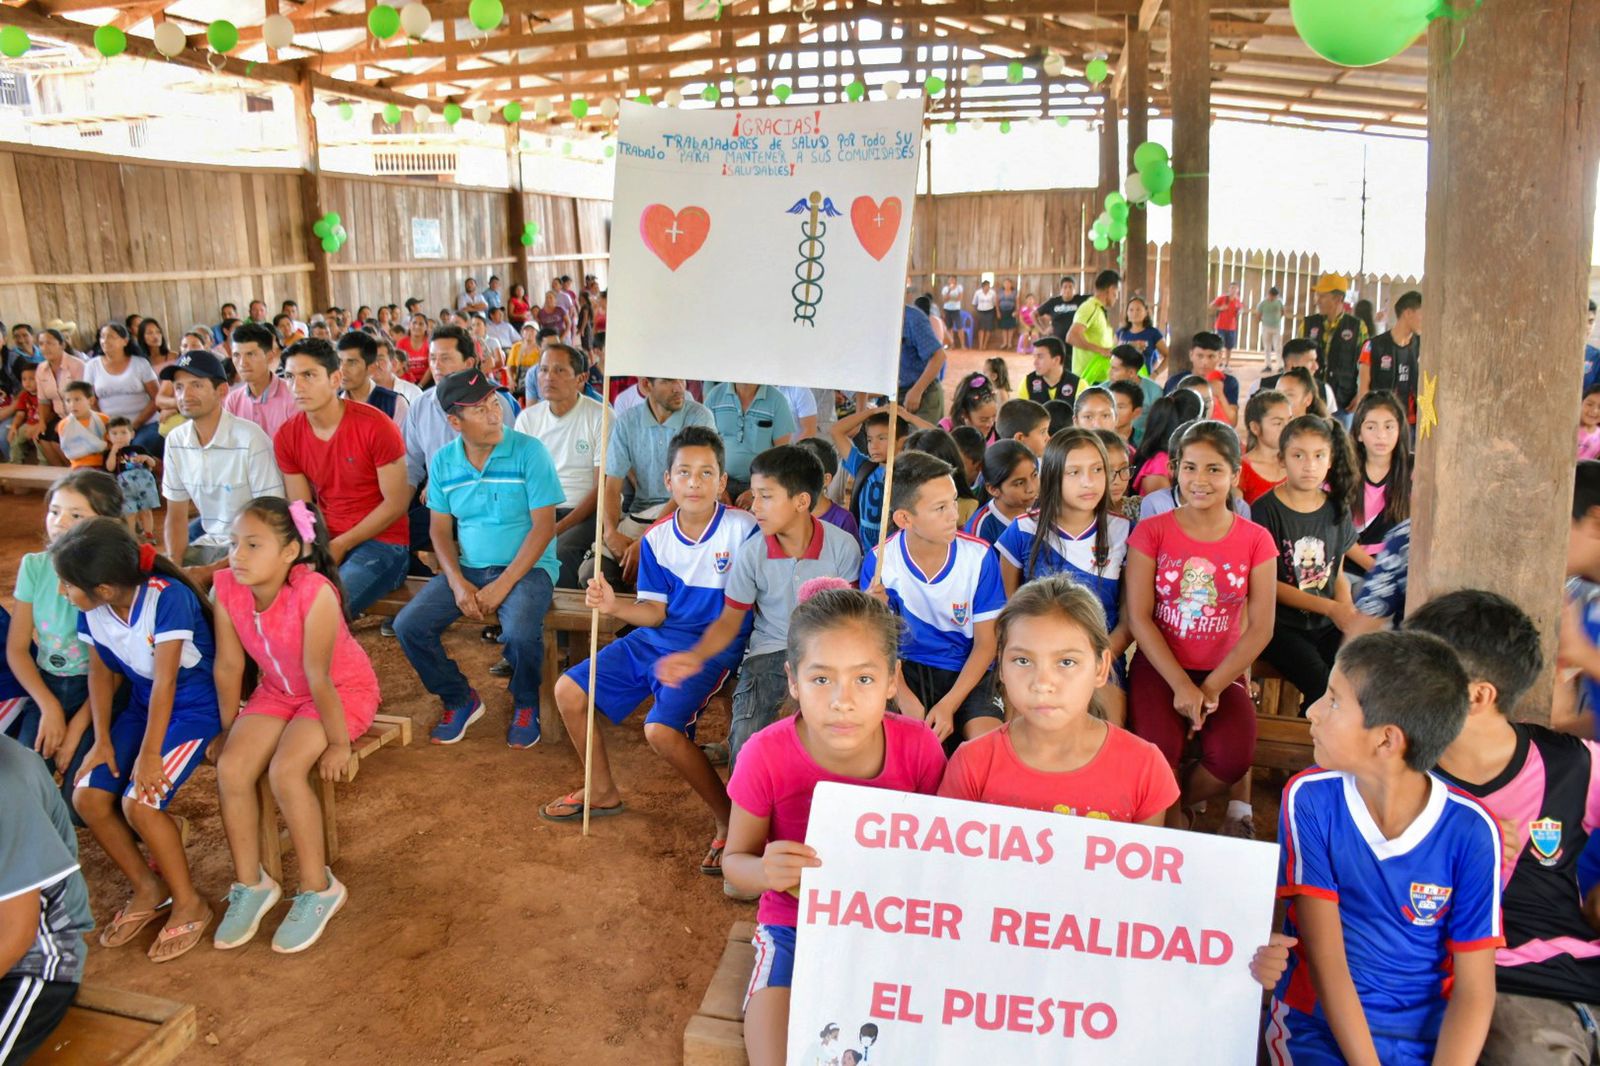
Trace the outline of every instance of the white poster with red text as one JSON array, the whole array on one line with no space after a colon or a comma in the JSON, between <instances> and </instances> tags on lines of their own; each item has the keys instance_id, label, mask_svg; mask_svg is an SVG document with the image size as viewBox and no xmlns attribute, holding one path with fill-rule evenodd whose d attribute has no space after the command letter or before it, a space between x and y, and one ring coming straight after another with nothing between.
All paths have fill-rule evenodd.
<instances>
[{"instance_id":1,"label":"white poster with red text","mask_svg":"<svg viewBox=\"0 0 1600 1066\"><path fill-rule=\"evenodd\" d=\"M886 392L895 388L904 315L906 270L922 135L922 100L910 98L867 103L757 108L680 109L623 102L619 118L609 272L607 366L609 373Z\"/></svg>"},{"instance_id":2,"label":"white poster with red text","mask_svg":"<svg viewBox=\"0 0 1600 1066\"><path fill-rule=\"evenodd\" d=\"M1256 1059L1261 990L1249 973L1250 958L1270 935L1278 849L1262 843L823 782L816 790L806 839L823 864L803 875L789 1029L789 1064L856 1061L875 1066L1022 1066L1026 1064L1252 1064Z\"/></svg>"}]
</instances>

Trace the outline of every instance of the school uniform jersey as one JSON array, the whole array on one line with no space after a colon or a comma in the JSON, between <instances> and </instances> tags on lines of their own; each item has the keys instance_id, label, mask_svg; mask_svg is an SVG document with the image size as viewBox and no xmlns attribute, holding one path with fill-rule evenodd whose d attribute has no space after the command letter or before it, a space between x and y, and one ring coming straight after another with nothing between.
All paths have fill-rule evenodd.
<instances>
[{"instance_id":1,"label":"school uniform jersey","mask_svg":"<svg viewBox=\"0 0 1600 1066\"><path fill-rule=\"evenodd\" d=\"M126 623L106 604L79 615L79 638L91 645L108 667L123 674L130 681L133 704L148 707L154 680L156 646L171 642L183 642L171 714L174 721L187 718L216 719L218 708L212 672L215 649L212 633L194 593L183 584L158 576L151 576L136 594Z\"/></svg>"},{"instance_id":2,"label":"school uniform jersey","mask_svg":"<svg viewBox=\"0 0 1600 1066\"><path fill-rule=\"evenodd\" d=\"M733 559L740 545L758 529L755 519L747 512L718 505L705 530L692 540L680 528L677 511L653 524L642 537L637 584L638 600L665 602L668 613L660 626L638 632L642 638L664 653L685 650L693 646L704 632L721 614ZM735 660L741 655L753 621L749 615L730 651L737 649Z\"/></svg>"},{"instance_id":3,"label":"school uniform jersey","mask_svg":"<svg viewBox=\"0 0 1600 1066\"><path fill-rule=\"evenodd\" d=\"M997 543L1001 535L1014 521L998 511L992 499L979 507L971 516L964 528L966 534L976 537L993 546Z\"/></svg>"},{"instance_id":4,"label":"school uniform jersey","mask_svg":"<svg viewBox=\"0 0 1600 1066\"><path fill-rule=\"evenodd\" d=\"M1020 517L1005 530L994 544L1001 558L1021 571L1023 581L1061 572L1096 594L1105 612L1108 630L1115 628L1119 621L1121 577L1126 557L1130 523L1120 515L1108 515L1107 551L1104 563L1097 565L1096 554L1097 529L1093 523L1081 534L1071 536L1057 527L1045 539L1034 562L1034 542L1039 534L1038 512L1034 511Z\"/></svg>"},{"instance_id":5,"label":"school uniform jersey","mask_svg":"<svg viewBox=\"0 0 1600 1066\"><path fill-rule=\"evenodd\" d=\"M1279 896L1291 898L1285 932L1298 937L1296 901L1301 896L1337 902L1349 971L1374 1036L1436 1041L1449 994L1452 952L1495 948L1504 944L1500 917L1501 837L1492 816L1477 801L1429 775L1431 790L1423 811L1397 839L1386 839L1375 823L1350 774L1313 767L1291 779L1284 792L1280 813ZM1302 947L1296 947L1275 992L1274 1013L1285 1007L1326 1025Z\"/></svg>"},{"instance_id":6,"label":"school uniform jersey","mask_svg":"<svg viewBox=\"0 0 1600 1066\"><path fill-rule=\"evenodd\" d=\"M1480 785L1456 781L1440 771L1440 776L1476 798L1501 822L1515 825L1517 850L1505 871L1503 915L1507 945L1496 953L1498 991L1568 1001L1592 1001L1600 987L1600 938L1583 917L1577 871L1579 859L1600 820L1600 744L1531 724L1511 723L1517 735L1516 751L1501 775Z\"/></svg>"},{"instance_id":7,"label":"school uniform jersey","mask_svg":"<svg viewBox=\"0 0 1600 1066\"><path fill-rule=\"evenodd\" d=\"M905 632L900 645L900 658L939 669L961 671L974 645L974 624L997 618L1006 600L997 558L986 542L958 532L939 571L926 575L911 558L903 531L892 536L881 548L865 553L860 584L864 590L880 579L888 594L891 609L905 621Z\"/></svg>"}]
</instances>

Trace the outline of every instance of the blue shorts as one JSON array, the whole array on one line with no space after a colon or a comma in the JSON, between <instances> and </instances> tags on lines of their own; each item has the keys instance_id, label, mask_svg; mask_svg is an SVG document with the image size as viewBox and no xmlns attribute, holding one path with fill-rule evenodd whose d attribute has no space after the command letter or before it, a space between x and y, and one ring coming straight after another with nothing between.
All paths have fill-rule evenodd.
<instances>
[{"instance_id":1,"label":"blue shorts","mask_svg":"<svg viewBox=\"0 0 1600 1066\"><path fill-rule=\"evenodd\" d=\"M1344 1066L1346 1061L1329 1027L1317 1018L1289 1007L1279 999L1273 998L1270 1021L1264 1032L1268 1061L1272 1066ZM1380 1061L1386 1066L1431 1066L1436 1042L1374 1034L1372 1038Z\"/></svg>"},{"instance_id":2,"label":"blue shorts","mask_svg":"<svg viewBox=\"0 0 1600 1066\"><path fill-rule=\"evenodd\" d=\"M755 949L756 959L744 999L744 1009L748 1007L749 1000L756 992L766 988L789 988L792 984L796 927L759 924L751 941Z\"/></svg>"},{"instance_id":3,"label":"blue shorts","mask_svg":"<svg viewBox=\"0 0 1600 1066\"><path fill-rule=\"evenodd\" d=\"M1231 350L1237 347L1237 329L1218 329L1217 332L1223 343L1224 349Z\"/></svg>"},{"instance_id":4,"label":"blue shorts","mask_svg":"<svg viewBox=\"0 0 1600 1066\"><path fill-rule=\"evenodd\" d=\"M162 742L162 757L164 772L172 784L158 804L147 804L164 811L183 783L203 761L206 747L221 731L219 719L201 716L174 717L169 723ZM148 709L140 704L131 704L111 722L110 737L119 773L114 775L108 765L101 764L76 783L77 787L90 788L136 798L133 782L133 768L145 735L148 719Z\"/></svg>"},{"instance_id":5,"label":"blue shorts","mask_svg":"<svg viewBox=\"0 0 1600 1066\"><path fill-rule=\"evenodd\" d=\"M655 676L655 665L663 656L663 652L637 637L643 630L637 631L602 648L596 657L596 708L615 724L629 718L646 698L654 700L645 722L662 724L693 738L697 716L730 673L725 654L709 663L696 675L678 687L665 686ZM585 660L567 670L564 675L587 693L589 678L589 662Z\"/></svg>"}]
</instances>

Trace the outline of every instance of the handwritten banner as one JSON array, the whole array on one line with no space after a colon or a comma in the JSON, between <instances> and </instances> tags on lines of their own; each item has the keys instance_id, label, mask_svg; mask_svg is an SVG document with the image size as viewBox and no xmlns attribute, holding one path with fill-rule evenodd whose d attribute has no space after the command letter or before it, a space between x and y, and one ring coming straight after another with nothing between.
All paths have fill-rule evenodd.
<instances>
[{"instance_id":1,"label":"handwritten banner","mask_svg":"<svg viewBox=\"0 0 1600 1066\"><path fill-rule=\"evenodd\" d=\"M1277 849L1261 843L828 783L816 787L807 839L823 863L803 875L790 1015L789 1063L810 1063L865 1050L867 1063L919 1064L1234 1064L1255 1062L1261 992L1247 970L1251 958L1270 933Z\"/></svg>"},{"instance_id":2,"label":"handwritten banner","mask_svg":"<svg viewBox=\"0 0 1600 1066\"><path fill-rule=\"evenodd\" d=\"M905 271L921 141L921 102L909 99L811 108L681 110L622 103L616 158L607 357L610 373L648 375L888 392L895 388L903 317Z\"/></svg>"}]
</instances>

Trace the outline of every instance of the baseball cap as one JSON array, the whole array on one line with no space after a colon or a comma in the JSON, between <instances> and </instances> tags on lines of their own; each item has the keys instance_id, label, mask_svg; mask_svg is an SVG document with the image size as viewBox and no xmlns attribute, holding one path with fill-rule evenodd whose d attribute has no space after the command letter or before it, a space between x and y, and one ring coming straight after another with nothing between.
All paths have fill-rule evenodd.
<instances>
[{"instance_id":1,"label":"baseball cap","mask_svg":"<svg viewBox=\"0 0 1600 1066\"><path fill-rule=\"evenodd\" d=\"M442 410L447 414L457 407L478 405L497 391L494 383L478 369L473 368L447 375L436 388L436 398Z\"/></svg>"},{"instance_id":2,"label":"baseball cap","mask_svg":"<svg viewBox=\"0 0 1600 1066\"><path fill-rule=\"evenodd\" d=\"M173 380L177 372L182 371L218 382L228 382L228 374L220 359L210 351L194 350L182 354L172 363L162 369L159 374L160 379L166 381Z\"/></svg>"},{"instance_id":3,"label":"baseball cap","mask_svg":"<svg viewBox=\"0 0 1600 1066\"><path fill-rule=\"evenodd\" d=\"M1312 291L1316 293L1348 292L1350 287L1349 279L1342 275L1330 273L1324 273L1320 277L1318 282Z\"/></svg>"}]
</instances>

